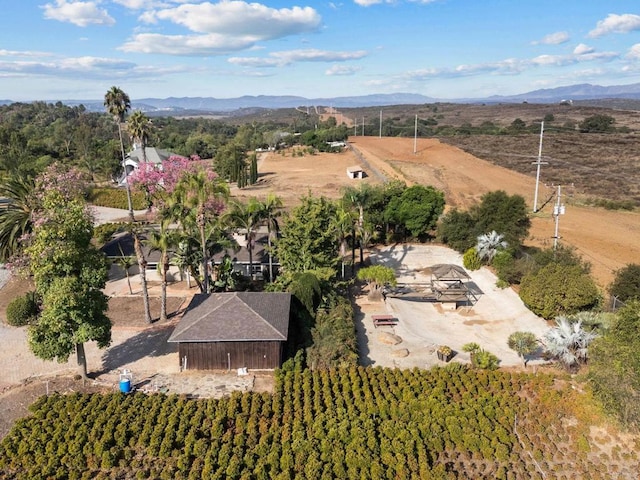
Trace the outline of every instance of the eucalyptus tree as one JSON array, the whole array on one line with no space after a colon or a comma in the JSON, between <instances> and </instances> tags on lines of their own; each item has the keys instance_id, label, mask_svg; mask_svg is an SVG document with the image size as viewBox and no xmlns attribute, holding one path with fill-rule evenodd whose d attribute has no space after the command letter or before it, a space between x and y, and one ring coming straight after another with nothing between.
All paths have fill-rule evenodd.
<instances>
[{"instance_id":1,"label":"eucalyptus tree","mask_svg":"<svg viewBox=\"0 0 640 480\"><path fill-rule=\"evenodd\" d=\"M6 203L0 207L0 261L6 261L19 252L21 245L20 239L32 232L32 225L31 214L33 206L33 195L35 184L34 177L20 173L15 176L6 178L0 185L0 197L6 197Z\"/></svg>"},{"instance_id":2,"label":"eucalyptus tree","mask_svg":"<svg viewBox=\"0 0 640 480\"><path fill-rule=\"evenodd\" d=\"M130 186L126 178L126 171L124 143L122 133L122 124L128 111L131 109L131 102L129 96L119 87L114 86L106 92L104 99L104 105L107 111L113 118L116 124L117 124L121 150L123 174L125 175L125 183L130 221L135 221L134 216L132 203Z\"/></svg>"}]
</instances>

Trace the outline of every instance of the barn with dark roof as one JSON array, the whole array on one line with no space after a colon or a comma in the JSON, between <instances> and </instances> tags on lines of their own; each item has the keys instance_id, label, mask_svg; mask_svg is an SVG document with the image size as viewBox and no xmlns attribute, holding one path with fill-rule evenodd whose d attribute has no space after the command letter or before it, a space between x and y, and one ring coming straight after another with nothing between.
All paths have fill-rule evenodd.
<instances>
[{"instance_id":1,"label":"barn with dark roof","mask_svg":"<svg viewBox=\"0 0 640 480\"><path fill-rule=\"evenodd\" d=\"M252 369L273 369L281 367L284 347L288 337L289 328L291 293L235 292L228 293L196 294L187 308L182 318L176 326L168 342L178 343L179 360L183 368L190 370L211 370L247 368Z\"/></svg>"}]
</instances>

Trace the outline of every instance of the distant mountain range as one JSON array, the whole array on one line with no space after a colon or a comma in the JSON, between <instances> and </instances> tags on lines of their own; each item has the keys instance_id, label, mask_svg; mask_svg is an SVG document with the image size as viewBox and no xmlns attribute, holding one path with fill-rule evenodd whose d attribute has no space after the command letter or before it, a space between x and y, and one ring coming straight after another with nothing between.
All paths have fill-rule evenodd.
<instances>
[{"instance_id":1,"label":"distant mountain range","mask_svg":"<svg viewBox=\"0 0 640 480\"><path fill-rule=\"evenodd\" d=\"M210 97L171 97L163 99L153 98L132 99L132 107L154 115L176 115L201 113L227 115L231 112L243 109L271 109L322 106L332 106L340 108L349 108L400 105L410 105L441 102L456 103L554 103L564 101L576 101L610 99L640 99L640 83L626 85L606 86L582 84L546 89L542 89L510 96L494 96L483 98L440 99L412 93L380 94L326 98L307 98L299 96L244 96L235 98L221 99ZM73 105L83 104L89 111L104 111L103 100L61 100L64 104ZM0 100L0 104L12 103L12 100ZM46 101L54 103L59 100Z\"/></svg>"}]
</instances>

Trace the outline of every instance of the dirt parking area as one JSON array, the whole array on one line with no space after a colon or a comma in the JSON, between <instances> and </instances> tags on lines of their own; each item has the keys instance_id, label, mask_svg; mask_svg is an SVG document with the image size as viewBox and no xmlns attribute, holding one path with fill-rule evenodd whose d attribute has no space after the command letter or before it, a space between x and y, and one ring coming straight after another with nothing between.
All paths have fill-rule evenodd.
<instances>
[{"instance_id":1,"label":"dirt parking area","mask_svg":"<svg viewBox=\"0 0 640 480\"><path fill-rule=\"evenodd\" d=\"M462 352L462 346L469 342L476 342L483 348L497 355L503 367L520 366L522 362L514 351L508 348L507 341L510 334L516 331L530 331L540 338L549 328L549 324L529 311L511 288L499 289L495 285L497 279L493 273L484 268L470 273L470 284L482 292L476 304L471 307L460 307L452 309L437 303L411 300L405 298L388 296L384 302L370 302L363 296L358 297L356 323L362 364L388 367L409 368L425 368L442 363L437 359L436 350L439 345L449 345L456 353L452 361L469 362L469 354ZM399 283L409 288L420 288L430 281L431 276L422 272L425 268L437 264L448 263L462 266L462 258L460 254L444 246L400 244L372 251L370 256L372 263L388 266L395 270ZM399 320L396 326L374 326L372 315L389 313ZM390 344L389 332L400 338L401 342L394 345ZM531 359L530 364L541 364L542 359Z\"/></svg>"}]
</instances>

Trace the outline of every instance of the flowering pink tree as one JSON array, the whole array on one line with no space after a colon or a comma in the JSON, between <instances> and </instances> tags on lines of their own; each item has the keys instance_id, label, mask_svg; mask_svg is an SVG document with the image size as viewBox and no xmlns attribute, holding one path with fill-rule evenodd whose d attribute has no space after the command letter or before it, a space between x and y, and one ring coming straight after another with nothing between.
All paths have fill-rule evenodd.
<instances>
[{"instance_id":1,"label":"flowering pink tree","mask_svg":"<svg viewBox=\"0 0 640 480\"><path fill-rule=\"evenodd\" d=\"M181 156L175 155L170 157L159 165L151 162L144 162L140 163L138 168L130 175L128 180L131 185L145 192L150 207L152 203L163 203L167 195L172 194L176 186L182 177L188 173L193 173L205 169L200 161L200 157L193 155L189 158Z\"/></svg>"}]
</instances>

